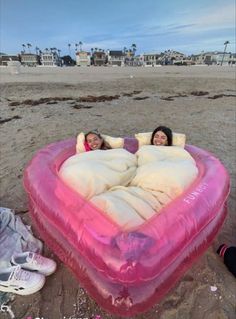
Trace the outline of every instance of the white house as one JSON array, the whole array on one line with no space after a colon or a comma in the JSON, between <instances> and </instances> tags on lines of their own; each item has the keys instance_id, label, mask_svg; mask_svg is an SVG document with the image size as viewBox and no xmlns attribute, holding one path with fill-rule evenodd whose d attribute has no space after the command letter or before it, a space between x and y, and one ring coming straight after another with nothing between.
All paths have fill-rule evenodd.
<instances>
[{"instance_id":1,"label":"white house","mask_svg":"<svg viewBox=\"0 0 236 319\"><path fill-rule=\"evenodd\" d=\"M112 50L108 51L108 65L115 66L124 66L125 60L125 53L124 55L123 51L119 50Z\"/></svg>"},{"instance_id":2,"label":"white house","mask_svg":"<svg viewBox=\"0 0 236 319\"><path fill-rule=\"evenodd\" d=\"M160 64L161 62L160 57L161 59L161 54L152 52L148 53L144 53L142 57L143 65L144 66L154 66Z\"/></svg>"},{"instance_id":3,"label":"white house","mask_svg":"<svg viewBox=\"0 0 236 319\"><path fill-rule=\"evenodd\" d=\"M171 50L167 50L162 53L161 54L162 64L171 64L171 65L175 64L184 63L182 62L186 59L186 55L183 53L177 51Z\"/></svg>"},{"instance_id":4,"label":"white house","mask_svg":"<svg viewBox=\"0 0 236 319\"><path fill-rule=\"evenodd\" d=\"M76 65L79 66L90 66L91 64L91 56L89 52L83 51L79 51L77 52L76 53Z\"/></svg>"},{"instance_id":5,"label":"white house","mask_svg":"<svg viewBox=\"0 0 236 319\"><path fill-rule=\"evenodd\" d=\"M48 52L50 51L45 51L41 53L40 58L41 58L41 62L42 66L61 66L61 60L57 52L56 51Z\"/></svg>"},{"instance_id":6,"label":"white house","mask_svg":"<svg viewBox=\"0 0 236 319\"><path fill-rule=\"evenodd\" d=\"M220 64L226 65L230 63L232 54L228 53L220 52L217 51L213 52L202 52L201 54L193 55L191 56L192 60L196 62L196 64L218 65L222 65Z\"/></svg>"}]
</instances>

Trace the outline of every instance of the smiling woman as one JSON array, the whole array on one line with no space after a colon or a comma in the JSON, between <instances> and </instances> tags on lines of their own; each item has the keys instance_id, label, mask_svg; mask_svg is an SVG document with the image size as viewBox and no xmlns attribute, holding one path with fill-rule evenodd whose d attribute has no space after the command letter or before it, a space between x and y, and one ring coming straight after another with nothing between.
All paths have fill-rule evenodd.
<instances>
[{"instance_id":1,"label":"smiling woman","mask_svg":"<svg viewBox=\"0 0 236 319\"><path fill-rule=\"evenodd\" d=\"M163 126L158 126L153 132L151 138L151 145L162 146L171 146L172 144L172 131L170 128Z\"/></svg>"},{"instance_id":2,"label":"smiling woman","mask_svg":"<svg viewBox=\"0 0 236 319\"><path fill-rule=\"evenodd\" d=\"M87 144L90 150L104 150L111 149L110 145L106 142L98 131L91 131L86 134L85 135L85 141Z\"/></svg>"}]
</instances>

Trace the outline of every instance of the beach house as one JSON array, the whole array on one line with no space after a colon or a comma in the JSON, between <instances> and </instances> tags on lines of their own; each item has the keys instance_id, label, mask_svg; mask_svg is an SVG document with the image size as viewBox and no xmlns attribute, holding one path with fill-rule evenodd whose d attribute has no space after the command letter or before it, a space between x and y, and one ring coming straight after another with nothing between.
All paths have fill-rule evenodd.
<instances>
[{"instance_id":1,"label":"beach house","mask_svg":"<svg viewBox=\"0 0 236 319\"><path fill-rule=\"evenodd\" d=\"M23 66L27 66L32 67L38 66L40 63L40 56L36 54L30 53L21 53L20 56L20 61Z\"/></svg>"},{"instance_id":2,"label":"beach house","mask_svg":"<svg viewBox=\"0 0 236 319\"><path fill-rule=\"evenodd\" d=\"M225 65L230 64L232 54L231 53L221 52L216 51L214 52L201 52L200 54L194 55L191 56L191 59L196 62L196 64L216 65L221 65L221 64Z\"/></svg>"},{"instance_id":3,"label":"beach house","mask_svg":"<svg viewBox=\"0 0 236 319\"><path fill-rule=\"evenodd\" d=\"M103 51L94 51L92 57L92 59L94 66L105 66L107 61L107 57L105 52Z\"/></svg>"},{"instance_id":4,"label":"beach house","mask_svg":"<svg viewBox=\"0 0 236 319\"><path fill-rule=\"evenodd\" d=\"M228 64L231 65L235 65L236 63L236 53L230 53L230 56Z\"/></svg>"},{"instance_id":5,"label":"beach house","mask_svg":"<svg viewBox=\"0 0 236 319\"><path fill-rule=\"evenodd\" d=\"M161 52L161 56L162 64L168 65L179 64L183 64L183 62L186 58L186 55L180 52L172 50L167 50L162 53Z\"/></svg>"},{"instance_id":6,"label":"beach house","mask_svg":"<svg viewBox=\"0 0 236 319\"><path fill-rule=\"evenodd\" d=\"M79 51L77 52L76 53L76 65L79 66L90 66L91 64L91 56L89 52L83 51Z\"/></svg>"},{"instance_id":7,"label":"beach house","mask_svg":"<svg viewBox=\"0 0 236 319\"><path fill-rule=\"evenodd\" d=\"M53 51L45 50L45 51L41 53L40 58L41 58L41 62L42 66L53 66L53 67L57 66L61 66L61 60L57 52L58 51Z\"/></svg>"},{"instance_id":8,"label":"beach house","mask_svg":"<svg viewBox=\"0 0 236 319\"><path fill-rule=\"evenodd\" d=\"M9 61L19 61L19 59L20 61L19 56L15 55L9 55L2 53L0 53L0 66L7 66Z\"/></svg>"},{"instance_id":9,"label":"beach house","mask_svg":"<svg viewBox=\"0 0 236 319\"><path fill-rule=\"evenodd\" d=\"M152 52L148 53L144 53L143 56L142 61L143 59L143 66L147 67L150 66L160 65L161 63L161 54Z\"/></svg>"},{"instance_id":10,"label":"beach house","mask_svg":"<svg viewBox=\"0 0 236 319\"><path fill-rule=\"evenodd\" d=\"M230 60L231 53L221 52L214 52L214 54L212 54L212 64L223 65L228 65L228 64Z\"/></svg>"},{"instance_id":11,"label":"beach house","mask_svg":"<svg viewBox=\"0 0 236 319\"><path fill-rule=\"evenodd\" d=\"M192 54L190 58L191 58L192 61L198 65L201 65L205 63L204 60L205 62L205 56L203 51L202 53L198 54Z\"/></svg>"},{"instance_id":12,"label":"beach house","mask_svg":"<svg viewBox=\"0 0 236 319\"><path fill-rule=\"evenodd\" d=\"M113 66L124 66L125 60L125 55L122 50L111 50L109 51L108 49L108 65Z\"/></svg>"}]
</instances>

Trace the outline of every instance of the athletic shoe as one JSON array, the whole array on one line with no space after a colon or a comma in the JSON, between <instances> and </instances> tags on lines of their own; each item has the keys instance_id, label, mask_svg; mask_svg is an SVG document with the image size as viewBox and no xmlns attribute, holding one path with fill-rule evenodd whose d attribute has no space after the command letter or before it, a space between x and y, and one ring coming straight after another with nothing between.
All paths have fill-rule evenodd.
<instances>
[{"instance_id":1,"label":"athletic shoe","mask_svg":"<svg viewBox=\"0 0 236 319\"><path fill-rule=\"evenodd\" d=\"M45 276L41 274L35 273L31 273L33 272L23 270L20 266L12 266L14 267L7 268L0 271L0 291L8 292L17 294L22 295L29 295L34 293L40 290L43 286L45 282Z\"/></svg>"},{"instance_id":2,"label":"athletic shoe","mask_svg":"<svg viewBox=\"0 0 236 319\"><path fill-rule=\"evenodd\" d=\"M35 253L31 252L26 252L22 253L13 255L11 259L11 263L14 265L18 265L22 268L33 271L36 271L46 276L47 276L55 272L56 268L56 263L52 260Z\"/></svg>"}]
</instances>

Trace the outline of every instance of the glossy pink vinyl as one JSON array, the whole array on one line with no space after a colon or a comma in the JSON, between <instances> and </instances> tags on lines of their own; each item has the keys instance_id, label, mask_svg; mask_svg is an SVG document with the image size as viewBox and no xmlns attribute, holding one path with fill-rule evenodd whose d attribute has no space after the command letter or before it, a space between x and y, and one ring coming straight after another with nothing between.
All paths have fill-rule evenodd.
<instances>
[{"instance_id":1,"label":"glossy pink vinyl","mask_svg":"<svg viewBox=\"0 0 236 319\"><path fill-rule=\"evenodd\" d=\"M125 232L101 211L77 193L64 184L58 175L59 168L64 161L75 153L75 138L49 145L38 152L31 161L24 172L24 185L28 194L31 216L42 237L50 248L55 252L64 263L70 267L82 285L93 298L105 309L111 313L123 316L131 316L147 310L161 299L192 264L208 247L216 235L224 220L227 212L226 202L229 191L229 176L222 163L211 154L204 150L191 145L185 146L197 163L199 174L195 181L184 193L162 209L160 213L149 220L139 227Z\"/></svg>"}]
</instances>

